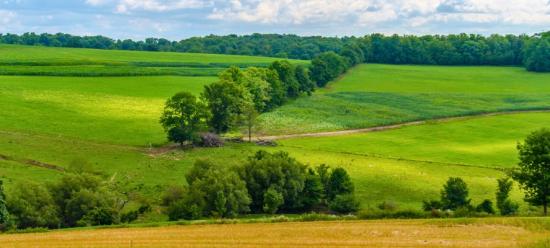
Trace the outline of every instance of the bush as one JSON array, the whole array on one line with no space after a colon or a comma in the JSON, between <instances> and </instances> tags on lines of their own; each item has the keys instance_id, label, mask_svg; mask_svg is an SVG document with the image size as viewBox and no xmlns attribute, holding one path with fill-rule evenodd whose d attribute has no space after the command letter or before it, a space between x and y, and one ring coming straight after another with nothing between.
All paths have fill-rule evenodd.
<instances>
[{"instance_id":1,"label":"bush","mask_svg":"<svg viewBox=\"0 0 550 248\"><path fill-rule=\"evenodd\" d=\"M199 136L199 140L196 144L202 147L222 147L224 146L224 142L217 134L211 133L201 133Z\"/></svg>"},{"instance_id":2,"label":"bush","mask_svg":"<svg viewBox=\"0 0 550 248\"><path fill-rule=\"evenodd\" d=\"M511 215L515 214L518 210L519 209L519 205L509 200L509 193L511 192L513 185L513 181L512 181L508 178L502 178L497 180L497 190L496 194L497 204L496 204L498 209L499 209L501 215Z\"/></svg>"},{"instance_id":3,"label":"bush","mask_svg":"<svg viewBox=\"0 0 550 248\"><path fill-rule=\"evenodd\" d=\"M442 208L442 203L440 201L434 200L430 200L432 201L423 201L423 210L426 211L441 210Z\"/></svg>"},{"instance_id":4,"label":"bush","mask_svg":"<svg viewBox=\"0 0 550 248\"><path fill-rule=\"evenodd\" d=\"M17 228L23 229L37 227L57 228L60 224L60 220L58 216L58 209L48 191L44 186L30 182L26 183L18 183L10 195L10 199L8 202L8 208L13 218Z\"/></svg>"},{"instance_id":5,"label":"bush","mask_svg":"<svg viewBox=\"0 0 550 248\"><path fill-rule=\"evenodd\" d=\"M426 218L430 216L429 213L424 212L415 210L407 210L391 211L376 209L369 209L364 211L360 211L358 214L359 219L383 219L387 218L396 219L413 219Z\"/></svg>"},{"instance_id":6,"label":"bush","mask_svg":"<svg viewBox=\"0 0 550 248\"><path fill-rule=\"evenodd\" d=\"M389 211L396 211L398 208L398 204L392 201L385 201L381 203L377 206L380 210Z\"/></svg>"},{"instance_id":7,"label":"bush","mask_svg":"<svg viewBox=\"0 0 550 248\"><path fill-rule=\"evenodd\" d=\"M359 210L360 203L357 200L353 194L345 194L341 195L337 195L329 204L329 209L334 212L342 214L346 214L356 212Z\"/></svg>"},{"instance_id":8,"label":"bush","mask_svg":"<svg viewBox=\"0 0 550 248\"><path fill-rule=\"evenodd\" d=\"M483 212L489 214L495 214L495 210L494 210L492 201L486 199L476 207L476 211L479 212Z\"/></svg>"},{"instance_id":9,"label":"bush","mask_svg":"<svg viewBox=\"0 0 550 248\"><path fill-rule=\"evenodd\" d=\"M450 177L441 192L441 202L444 209L456 210L457 208L466 207L466 208L470 206L470 199L468 199L468 188L465 182L460 178L454 178Z\"/></svg>"}]
</instances>

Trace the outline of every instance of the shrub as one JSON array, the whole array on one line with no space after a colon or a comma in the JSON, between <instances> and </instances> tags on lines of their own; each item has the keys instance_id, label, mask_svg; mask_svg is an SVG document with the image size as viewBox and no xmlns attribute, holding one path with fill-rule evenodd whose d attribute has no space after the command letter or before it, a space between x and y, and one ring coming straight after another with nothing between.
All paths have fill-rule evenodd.
<instances>
[{"instance_id":1,"label":"shrub","mask_svg":"<svg viewBox=\"0 0 550 248\"><path fill-rule=\"evenodd\" d=\"M345 194L341 195L337 195L329 204L329 209L334 212L342 214L346 214L356 212L359 210L360 203L357 200L353 194Z\"/></svg>"},{"instance_id":2,"label":"shrub","mask_svg":"<svg viewBox=\"0 0 550 248\"><path fill-rule=\"evenodd\" d=\"M53 200L52 197L48 191L44 186L30 182L25 183L18 183L10 195L10 199L8 203L8 208L13 218L17 228L26 229L26 228L41 227L55 228L59 226L60 222L58 215L58 209Z\"/></svg>"},{"instance_id":3,"label":"shrub","mask_svg":"<svg viewBox=\"0 0 550 248\"><path fill-rule=\"evenodd\" d=\"M442 203L440 201L434 200L430 200L432 201L423 201L423 210L426 211L441 210L442 208Z\"/></svg>"},{"instance_id":4,"label":"shrub","mask_svg":"<svg viewBox=\"0 0 550 248\"><path fill-rule=\"evenodd\" d=\"M466 183L460 178L454 178L450 177L441 192L441 201L444 209L448 209L455 210L462 207L469 207L471 201L468 197L468 189Z\"/></svg>"},{"instance_id":5,"label":"shrub","mask_svg":"<svg viewBox=\"0 0 550 248\"><path fill-rule=\"evenodd\" d=\"M380 210L389 211L396 211L398 208L398 204L392 201L384 201L377 206Z\"/></svg>"},{"instance_id":6,"label":"shrub","mask_svg":"<svg viewBox=\"0 0 550 248\"><path fill-rule=\"evenodd\" d=\"M489 214L495 214L495 210L494 210L492 201L486 199L476 207L476 211L479 212L483 212Z\"/></svg>"},{"instance_id":7,"label":"shrub","mask_svg":"<svg viewBox=\"0 0 550 248\"><path fill-rule=\"evenodd\" d=\"M358 214L359 219L382 219L386 218L399 219L411 219L426 218L430 216L429 213L424 212L415 210L407 210L391 211L376 209L369 209L364 211L360 211Z\"/></svg>"},{"instance_id":8,"label":"shrub","mask_svg":"<svg viewBox=\"0 0 550 248\"><path fill-rule=\"evenodd\" d=\"M354 191L354 186L346 170L339 167L334 169L330 175L328 182L327 196L329 201L333 200L337 195L348 194L352 194Z\"/></svg>"},{"instance_id":9,"label":"shrub","mask_svg":"<svg viewBox=\"0 0 550 248\"><path fill-rule=\"evenodd\" d=\"M512 181L508 178L502 178L497 180L497 190L496 194L497 204L496 204L498 209L499 209L501 215L511 215L515 214L518 210L519 209L519 205L509 200L509 194L512 189L513 185L513 181Z\"/></svg>"}]
</instances>

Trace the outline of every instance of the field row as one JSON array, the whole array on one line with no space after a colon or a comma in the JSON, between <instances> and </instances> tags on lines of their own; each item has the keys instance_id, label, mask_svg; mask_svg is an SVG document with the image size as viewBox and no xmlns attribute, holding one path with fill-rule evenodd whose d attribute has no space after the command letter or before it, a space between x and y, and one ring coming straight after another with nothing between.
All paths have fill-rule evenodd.
<instances>
[{"instance_id":1,"label":"field row","mask_svg":"<svg viewBox=\"0 0 550 248\"><path fill-rule=\"evenodd\" d=\"M173 226L160 227L80 230L10 235L0 235L0 242L6 247L108 247L256 247L363 247L546 247L550 242L548 238L550 232L548 219L494 218L496 219L433 220L399 221L393 220L326 222L296 222L274 223Z\"/></svg>"}]
</instances>

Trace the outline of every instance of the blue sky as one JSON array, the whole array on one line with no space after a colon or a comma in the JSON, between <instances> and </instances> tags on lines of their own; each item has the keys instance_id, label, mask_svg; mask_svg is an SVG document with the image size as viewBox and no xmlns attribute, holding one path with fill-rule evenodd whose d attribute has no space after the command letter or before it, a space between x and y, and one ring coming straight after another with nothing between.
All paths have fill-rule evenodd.
<instances>
[{"instance_id":1,"label":"blue sky","mask_svg":"<svg viewBox=\"0 0 550 248\"><path fill-rule=\"evenodd\" d=\"M550 30L550 0L359 0L152 0L0 0L0 33L46 32L51 33L61 32L79 35L93 35L100 34L115 38L125 38L142 39L148 37L161 37L177 40L193 36L201 36L210 34L289 33L303 35L341 36L360 35L377 32L388 34L430 34L469 33L490 34L494 33L507 34L530 34Z\"/></svg>"}]
</instances>

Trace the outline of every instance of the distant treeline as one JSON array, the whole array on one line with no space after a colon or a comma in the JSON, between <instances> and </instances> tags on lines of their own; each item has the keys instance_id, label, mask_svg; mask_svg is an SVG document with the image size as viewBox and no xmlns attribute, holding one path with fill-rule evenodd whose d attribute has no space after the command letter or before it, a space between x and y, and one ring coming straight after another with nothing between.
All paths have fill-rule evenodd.
<instances>
[{"instance_id":1,"label":"distant treeline","mask_svg":"<svg viewBox=\"0 0 550 248\"><path fill-rule=\"evenodd\" d=\"M404 64L463 65L521 65L532 71L550 71L550 31L532 36L522 35L497 35L485 36L469 34L447 35L407 36L374 34L361 37L301 37L296 35L256 34L240 36L234 35L221 36L211 35L203 37L195 37L177 41L171 41L166 39L148 38L143 41L123 40L116 40L101 36L74 36L67 34L44 34L26 33L22 35L8 34L0 34L0 42L10 44L38 45L60 47L67 47L128 50L185 52L227 54L251 55L298 59L311 59L324 52L331 52L341 53L349 47L358 47L363 51L364 61L371 63Z\"/></svg>"}]
</instances>

